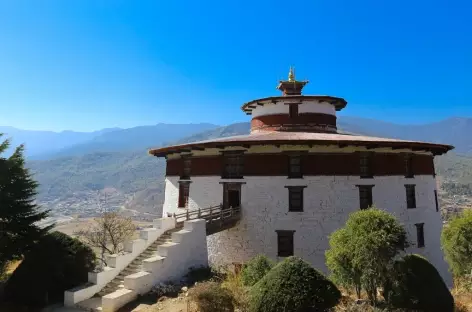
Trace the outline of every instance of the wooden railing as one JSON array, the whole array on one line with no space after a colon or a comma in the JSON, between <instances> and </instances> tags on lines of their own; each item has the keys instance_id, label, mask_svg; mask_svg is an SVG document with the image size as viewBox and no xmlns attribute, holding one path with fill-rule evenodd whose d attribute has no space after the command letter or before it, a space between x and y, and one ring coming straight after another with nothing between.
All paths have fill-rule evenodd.
<instances>
[{"instance_id":1,"label":"wooden railing","mask_svg":"<svg viewBox=\"0 0 472 312\"><path fill-rule=\"evenodd\" d=\"M207 226L207 236L215 233L229 228L235 225L238 220L240 219L241 209L240 207L235 207L225 208L221 205L206 208L200 209L201 208L192 210L188 209L185 212L177 214L173 214L173 216L176 220L177 226L182 226L184 221L200 219L206 220Z\"/></svg>"}]
</instances>

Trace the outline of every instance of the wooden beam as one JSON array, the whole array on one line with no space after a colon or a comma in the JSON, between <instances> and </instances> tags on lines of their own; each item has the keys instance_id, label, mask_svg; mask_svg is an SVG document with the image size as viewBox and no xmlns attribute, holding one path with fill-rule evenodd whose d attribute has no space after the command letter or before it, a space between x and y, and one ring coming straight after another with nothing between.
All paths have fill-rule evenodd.
<instances>
[{"instance_id":1,"label":"wooden beam","mask_svg":"<svg viewBox=\"0 0 472 312\"><path fill-rule=\"evenodd\" d=\"M264 106L264 103L259 102L255 103L259 106Z\"/></svg>"},{"instance_id":2,"label":"wooden beam","mask_svg":"<svg viewBox=\"0 0 472 312\"><path fill-rule=\"evenodd\" d=\"M193 146L191 149L193 150L202 151L206 148L198 146Z\"/></svg>"}]
</instances>

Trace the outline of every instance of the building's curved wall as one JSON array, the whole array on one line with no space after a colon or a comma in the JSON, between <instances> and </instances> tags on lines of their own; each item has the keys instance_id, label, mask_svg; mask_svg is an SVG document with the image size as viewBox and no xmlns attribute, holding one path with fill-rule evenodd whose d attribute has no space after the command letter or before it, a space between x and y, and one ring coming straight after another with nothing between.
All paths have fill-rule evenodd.
<instances>
[{"instance_id":1,"label":"building's curved wall","mask_svg":"<svg viewBox=\"0 0 472 312\"><path fill-rule=\"evenodd\" d=\"M425 248L411 247L408 251L424 255L434 264L449 285L452 281L440 247L440 235L442 224L440 212L436 211L434 193L436 182L432 175L419 175L412 179L401 176L381 176L370 179L363 179L353 176L306 176L302 179L288 179L284 176L252 176L239 180L244 182L242 186L242 219L236 227L207 237L210 259L214 263L224 263L243 262L259 253L263 253L277 261L277 239L276 230L295 230L294 241L295 255L302 257L326 273L325 252L328 247L328 237L332 232L345 224L349 214L359 209L359 192L356 186L364 184L373 185L373 204L395 215L404 225L414 246L416 242L416 232L415 223L424 223L425 239ZM189 209L198 209L220 204L222 200L223 188L221 182L225 181L218 176L192 177L189 198ZM164 214L177 211L178 193L178 176L167 176L166 183ZM304 190L304 212L288 212L288 191L285 186L295 186L300 185L307 186ZM406 208L405 184L415 184L417 208L411 209Z\"/></svg>"},{"instance_id":2,"label":"building's curved wall","mask_svg":"<svg viewBox=\"0 0 472 312\"><path fill-rule=\"evenodd\" d=\"M283 102L278 102L275 104L269 103L271 102L266 103L262 106L256 106L252 111L251 116L256 117L268 115L287 114L289 113L289 105L286 105L292 101L287 100ZM336 116L336 111L335 107L331 104L314 100L310 101L303 101L299 106L299 113L315 113L332 115ZM299 103L301 101L295 101Z\"/></svg>"},{"instance_id":3,"label":"building's curved wall","mask_svg":"<svg viewBox=\"0 0 472 312\"><path fill-rule=\"evenodd\" d=\"M296 116L292 117L287 114L281 114L265 115L251 118L251 132L260 130L261 131L301 130L308 131L312 130L315 131L320 131L320 127L324 127L325 131L336 131L336 116L334 115L319 113L300 113Z\"/></svg>"}]
</instances>

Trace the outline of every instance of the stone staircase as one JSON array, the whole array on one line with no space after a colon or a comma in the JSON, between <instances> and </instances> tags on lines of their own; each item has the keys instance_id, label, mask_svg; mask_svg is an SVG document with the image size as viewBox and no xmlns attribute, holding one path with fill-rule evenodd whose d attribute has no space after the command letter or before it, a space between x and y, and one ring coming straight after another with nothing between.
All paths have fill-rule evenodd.
<instances>
[{"instance_id":1,"label":"stone staircase","mask_svg":"<svg viewBox=\"0 0 472 312\"><path fill-rule=\"evenodd\" d=\"M98 296L102 297L124 287L124 277L139 272L143 270L143 260L150 258L156 255L159 246L172 241L171 234L181 229L177 228L176 229L170 230L166 232L162 235L136 258L117 276L102 289L97 295Z\"/></svg>"}]
</instances>

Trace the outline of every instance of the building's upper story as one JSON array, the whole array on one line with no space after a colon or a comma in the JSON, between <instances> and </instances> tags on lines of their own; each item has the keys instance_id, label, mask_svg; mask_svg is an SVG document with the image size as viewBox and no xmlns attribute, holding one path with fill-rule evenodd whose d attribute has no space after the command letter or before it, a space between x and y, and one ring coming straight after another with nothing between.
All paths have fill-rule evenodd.
<instances>
[{"instance_id":1,"label":"building's upper story","mask_svg":"<svg viewBox=\"0 0 472 312\"><path fill-rule=\"evenodd\" d=\"M337 133L336 112L348 105L344 99L325 95L302 95L302 89L309 81L296 81L294 70L290 68L288 80L280 81L277 88L282 92L281 96L270 97L254 100L244 104L241 109L252 117L250 134L151 149L149 153L158 157L167 157L167 175L183 175L184 170L189 171L191 166L192 175L217 175L226 176L228 168L239 168L237 176L254 175L287 175L291 165L298 162L302 175L356 175L360 176L434 174L433 156L445 153L454 147L448 145Z\"/></svg>"}]
</instances>

